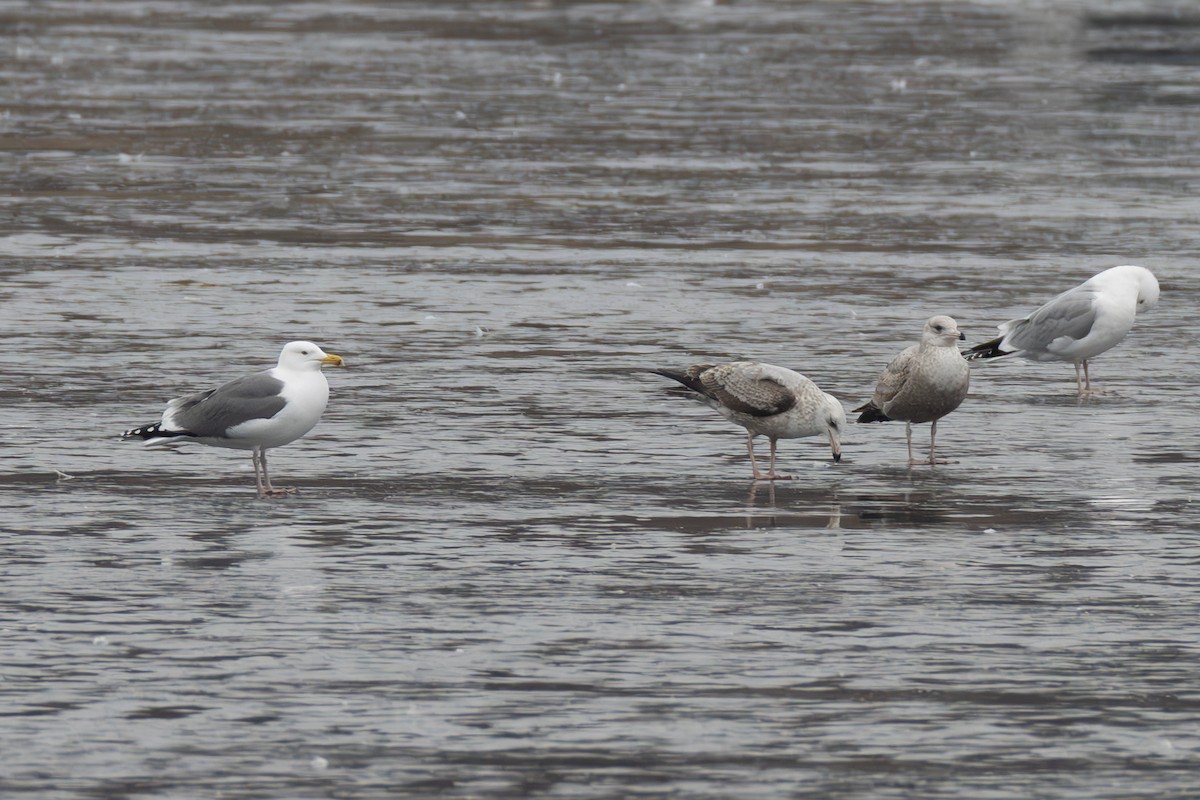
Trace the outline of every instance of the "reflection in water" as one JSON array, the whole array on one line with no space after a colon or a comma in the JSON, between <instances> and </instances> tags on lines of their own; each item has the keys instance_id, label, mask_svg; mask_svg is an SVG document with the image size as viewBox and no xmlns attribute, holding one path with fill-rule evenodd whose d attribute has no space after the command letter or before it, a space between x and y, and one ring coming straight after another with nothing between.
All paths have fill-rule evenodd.
<instances>
[{"instance_id":1,"label":"reflection in water","mask_svg":"<svg viewBox=\"0 0 1200 800\"><path fill-rule=\"evenodd\" d=\"M840 503L833 503L830 507L830 514L828 523L824 526L828 529L837 529L841 527L842 513L842 507Z\"/></svg>"},{"instance_id":2,"label":"reflection in water","mask_svg":"<svg viewBox=\"0 0 1200 800\"><path fill-rule=\"evenodd\" d=\"M764 490L768 507L773 510L776 504L775 489L775 481L756 481L751 482L749 492L747 496L747 506L752 508L756 505L759 495L760 490Z\"/></svg>"},{"instance_id":3,"label":"reflection in water","mask_svg":"<svg viewBox=\"0 0 1200 800\"><path fill-rule=\"evenodd\" d=\"M753 481L746 499L744 522L746 528L786 527L799 526L807 528L820 524L821 519L827 516L824 528L835 529L841 527L842 508L834 496L834 502L830 503L823 497L809 499L800 497L789 498L788 505L781 509L776 505L776 483L772 481Z\"/></svg>"}]
</instances>

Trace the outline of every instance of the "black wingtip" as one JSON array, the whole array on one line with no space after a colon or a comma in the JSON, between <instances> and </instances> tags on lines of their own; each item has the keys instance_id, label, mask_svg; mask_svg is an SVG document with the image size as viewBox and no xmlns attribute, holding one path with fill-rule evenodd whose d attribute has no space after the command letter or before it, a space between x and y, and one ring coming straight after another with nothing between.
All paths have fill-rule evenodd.
<instances>
[{"instance_id":1,"label":"black wingtip","mask_svg":"<svg viewBox=\"0 0 1200 800\"><path fill-rule=\"evenodd\" d=\"M673 380L694 391L704 393L704 387L697 378L687 372L683 372L667 369L651 369L650 372L667 378Z\"/></svg>"},{"instance_id":2,"label":"black wingtip","mask_svg":"<svg viewBox=\"0 0 1200 800\"><path fill-rule=\"evenodd\" d=\"M681 382L685 382L687 378L686 374L667 369L652 368L648 370L650 373L659 375L674 380Z\"/></svg>"},{"instance_id":3,"label":"black wingtip","mask_svg":"<svg viewBox=\"0 0 1200 800\"><path fill-rule=\"evenodd\" d=\"M862 412L855 422L859 423L884 422L893 420L883 413L872 401L863 406L853 410L856 412Z\"/></svg>"},{"instance_id":4,"label":"black wingtip","mask_svg":"<svg viewBox=\"0 0 1200 800\"><path fill-rule=\"evenodd\" d=\"M122 441L132 439L138 439L147 440L156 436L160 435L161 427L161 423L153 423L124 431L120 438Z\"/></svg>"},{"instance_id":5,"label":"black wingtip","mask_svg":"<svg viewBox=\"0 0 1200 800\"><path fill-rule=\"evenodd\" d=\"M997 338L972 347L962 352L964 357L969 361L974 360L995 358L1010 355L1012 351L1005 351L1000 348L1003 337Z\"/></svg>"},{"instance_id":6,"label":"black wingtip","mask_svg":"<svg viewBox=\"0 0 1200 800\"><path fill-rule=\"evenodd\" d=\"M124 431L120 438L123 441L133 439L140 439L146 441L153 439L167 439L175 437L194 436L191 432L184 431L164 430L160 421L152 424L142 426Z\"/></svg>"}]
</instances>

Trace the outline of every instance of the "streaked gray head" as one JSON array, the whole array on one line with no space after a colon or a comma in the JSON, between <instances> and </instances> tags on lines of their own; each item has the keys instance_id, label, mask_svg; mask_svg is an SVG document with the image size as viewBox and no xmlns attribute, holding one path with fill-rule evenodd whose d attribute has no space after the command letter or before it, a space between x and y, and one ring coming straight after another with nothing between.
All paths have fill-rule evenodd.
<instances>
[{"instance_id":1,"label":"streaked gray head","mask_svg":"<svg viewBox=\"0 0 1200 800\"><path fill-rule=\"evenodd\" d=\"M343 366L344 360L339 356L325 353L320 347L310 341L293 341L284 346L279 358L278 367L290 370L318 370L325 365Z\"/></svg>"},{"instance_id":2,"label":"streaked gray head","mask_svg":"<svg viewBox=\"0 0 1200 800\"><path fill-rule=\"evenodd\" d=\"M943 315L938 315L926 320L922 336L922 342L938 346L955 347L958 340L965 338L959 330L956 322L953 318Z\"/></svg>"}]
</instances>

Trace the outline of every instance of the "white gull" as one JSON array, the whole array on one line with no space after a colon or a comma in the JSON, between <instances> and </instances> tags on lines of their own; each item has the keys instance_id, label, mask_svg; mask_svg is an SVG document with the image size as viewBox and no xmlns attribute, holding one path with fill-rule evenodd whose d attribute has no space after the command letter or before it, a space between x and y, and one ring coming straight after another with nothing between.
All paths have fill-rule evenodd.
<instances>
[{"instance_id":1,"label":"white gull","mask_svg":"<svg viewBox=\"0 0 1200 800\"><path fill-rule=\"evenodd\" d=\"M998 326L1001 336L968 349L964 355L971 360L1015 356L1037 361L1068 361L1074 363L1079 397L1101 392L1091 388L1088 366L1090 360L1120 343L1131 330L1137 314L1151 308L1157 303L1160 291L1158 281L1150 271L1140 266L1124 265L1104 270L1081 284L1057 296L1024 318L1011 320Z\"/></svg>"},{"instance_id":2,"label":"white gull","mask_svg":"<svg viewBox=\"0 0 1200 800\"><path fill-rule=\"evenodd\" d=\"M330 387L321 369L324 365L342 366L344 362L340 356L328 354L312 342L296 341L285 345L274 368L235 379L216 388L169 400L160 421L123 432L122 439L142 439L147 446L176 446L193 442L220 447L251 450L259 498L293 493L294 489L272 487L267 470L266 451L289 443L305 435L316 425L327 405Z\"/></svg>"}]
</instances>

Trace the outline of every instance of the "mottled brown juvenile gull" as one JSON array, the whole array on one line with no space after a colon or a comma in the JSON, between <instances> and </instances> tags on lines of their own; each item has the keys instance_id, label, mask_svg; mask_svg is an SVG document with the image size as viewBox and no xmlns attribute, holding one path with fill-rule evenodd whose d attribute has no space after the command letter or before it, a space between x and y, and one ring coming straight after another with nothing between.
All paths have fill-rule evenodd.
<instances>
[{"instance_id":1,"label":"mottled brown juvenile gull","mask_svg":"<svg viewBox=\"0 0 1200 800\"><path fill-rule=\"evenodd\" d=\"M871 401L857 409L859 423L896 420L905 421L909 465L944 463L935 459L935 442L937 421L957 408L968 394L970 369L955 345L963 337L954 319L947 316L935 316L926 321L920 343L907 348L890 362L879 379ZM931 422L930 452L928 461L919 462L913 459L911 424Z\"/></svg>"},{"instance_id":2,"label":"mottled brown juvenile gull","mask_svg":"<svg viewBox=\"0 0 1200 800\"><path fill-rule=\"evenodd\" d=\"M312 342L296 341L285 345L274 368L235 379L216 388L170 400L160 421L126 431L121 439L142 439L147 446L176 446L193 442L220 447L251 450L259 497L273 497L293 493L293 488L273 488L267 470L266 451L292 442L308 433L316 424L328 403L329 385L321 370L324 365L342 366L344 362L340 356L328 354Z\"/></svg>"},{"instance_id":3,"label":"mottled brown juvenile gull","mask_svg":"<svg viewBox=\"0 0 1200 800\"><path fill-rule=\"evenodd\" d=\"M845 425L845 413L841 403L804 376L789 369L759 362L738 361L714 365L704 364L691 366L684 372L657 369L652 372L679 382L699 395L701 399L723 416L747 430L747 446L754 480L791 479L790 475L775 473L776 440L824 434L828 437L835 463L841 459L841 433ZM753 440L756 435L767 435L770 445L770 459L768 473L760 473L756 463Z\"/></svg>"},{"instance_id":4,"label":"mottled brown juvenile gull","mask_svg":"<svg viewBox=\"0 0 1200 800\"><path fill-rule=\"evenodd\" d=\"M1090 387L1089 360L1119 344L1128 334L1138 313L1150 309L1157 303L1160 291L1158 281L1150 271L1140 266L1125 265L1111 268L1099 273L1083 283L1059 295L1026 317L1008 321L998 326L1001 336L968 349L965 354L968 359L991 359L1009 356L1021 357L1036 361L1069 361L1074 363L1078 395L1082 397L1101 392Z\"/></svg>"}]
</instances>

